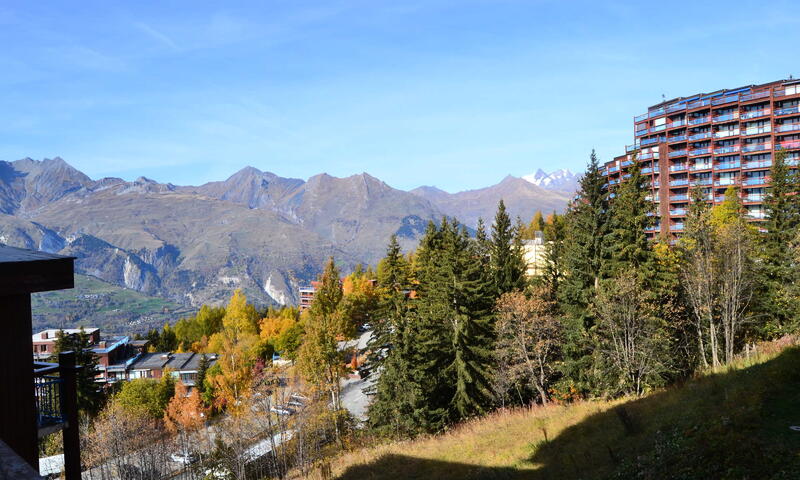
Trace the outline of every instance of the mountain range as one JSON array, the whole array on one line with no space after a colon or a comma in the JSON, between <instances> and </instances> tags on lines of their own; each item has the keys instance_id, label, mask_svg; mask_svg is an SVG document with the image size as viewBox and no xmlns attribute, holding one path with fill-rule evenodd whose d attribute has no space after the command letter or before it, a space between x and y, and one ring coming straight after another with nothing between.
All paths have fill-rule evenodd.
<instances>
[{"instance_id":1,"label":"mountain range","mask_svg":"<svg viewBox=\"0 0 800 480\"><path fill-rule=\"evenodd\" d=\"M359 263L374 263L383 256L390 234L397 234L404 249L413 249L429 221L438 221L444 216L457 218L471 228L481 216L490 223L499 200L504 199L511 214L527 221L536 210L563 211L574 191L563 171L526 180L509 176L495 186L452 194L433 187L420 187L409 192L396 189L365 173L339 179L323 173L305 180L283 177L248 166L225 180L197 186L179 186L142 177L130 182L119 178L92 179L59 158L40 160L27 159L0 163L0 243L76 256L76 271L130 289L194 306L225 301L233 288L241 288L257 304L295 304L297 287L317 277L326 258L333 255L345 272Z\"/></svg>"}]
</instances>

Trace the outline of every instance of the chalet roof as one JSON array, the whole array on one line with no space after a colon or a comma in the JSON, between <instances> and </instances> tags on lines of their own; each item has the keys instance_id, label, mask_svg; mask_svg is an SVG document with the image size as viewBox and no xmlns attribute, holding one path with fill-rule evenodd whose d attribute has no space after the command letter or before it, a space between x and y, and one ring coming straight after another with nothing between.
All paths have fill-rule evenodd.
<instances>
[{"instance_id":1,"label":"chalet roof","mask_svg":"<svg viewBox=\"0 0 800 480\"><path fill-rule=\"evenodd\" d=\"M67 335L78 334L82 330L78 327L77 329L49 329L41 331L32 335L32 341L54 341L57 337L58 332L61 330ZM95 332L99 331L99 328L92 327L88 328L83 329L86 334L91 334Z\"/></svg>"},{"instance_id":2,"label":"chalet roof","mask_svg":"<svg viewBox=\"0 0 800 480\"><path fill-rule=\"evenodd\" d=\"M129 367L133 370L158 369L162 369L165 364L170 360L164 357L169 354L166 352L157 352L155 353L148 353L144 354Z\"/></svg>"},{"instance_id":3,"label":"chalet roof","mask_svg":"<svg viewBox=\"0 0 800 480\"><path fill-rule=\"evenodd\" d=\"M73 264L75 257L65 256L38 251L0 245L0 290L6 294L19 294L70 288L74 287Z\"/></svg>"}]
</instances>

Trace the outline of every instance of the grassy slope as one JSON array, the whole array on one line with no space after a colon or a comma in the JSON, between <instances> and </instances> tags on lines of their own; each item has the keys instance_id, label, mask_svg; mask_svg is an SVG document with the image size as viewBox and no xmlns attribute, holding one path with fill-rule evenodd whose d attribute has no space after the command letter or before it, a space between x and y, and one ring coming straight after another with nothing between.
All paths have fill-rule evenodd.
<instances>
[{"instance_id":1,"label":"grassy slope","mask_svg":"<svg viewBox=\"0 0 800 480\"><path fill-rule=\"evenodd\" d=\"M34 332L46 328L56 328L60 327L71 328L79 325L100 327L103 333L144 333L146 329L155 326L161 327L166 321L173 323L180 317L189 314L189 309L177 303L162 298L148 296L136 291L119 287L90 276L75 275L75 288L66 290L39 293L32 295L32 311L34 318Z\"/></svg>"},{"instance_id":2,"label":"grassy slope","mask_svg":"<svg viewBox=\"0 0 800 480\"><path fill-rule=\"evenodd\" d=\"M740 362L734 367L637 399L585 402L577 404L498 413L462 425L447 434L412 441L394 443L348 453L332 462L334 477L342 479L535 479L593 479L597 478L688 479L755 479L800 478L800 433L788 429L792 425L800 425L800 348L793 346L776 353L767 353L754 360Z\"/></svg>"}]
</instances>

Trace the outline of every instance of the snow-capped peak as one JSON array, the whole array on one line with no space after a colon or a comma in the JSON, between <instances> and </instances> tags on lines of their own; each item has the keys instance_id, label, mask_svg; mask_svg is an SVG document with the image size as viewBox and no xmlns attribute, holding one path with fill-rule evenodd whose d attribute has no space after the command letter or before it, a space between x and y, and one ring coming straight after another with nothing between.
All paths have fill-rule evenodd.
<instances>
[{"instance_id":1,"label":"snow-capped peak","mask_svg":"<svg viewBox=\"0 0 800 480\"><path fill-rule=\"evenodd\" d=\"M558 169L548 174L539 168L535 173L523 176L523 179L533 184L546 189L555 190L567 190L571 191L576 189L578 176L567 169Z\"/></svg>"}]
</instances>

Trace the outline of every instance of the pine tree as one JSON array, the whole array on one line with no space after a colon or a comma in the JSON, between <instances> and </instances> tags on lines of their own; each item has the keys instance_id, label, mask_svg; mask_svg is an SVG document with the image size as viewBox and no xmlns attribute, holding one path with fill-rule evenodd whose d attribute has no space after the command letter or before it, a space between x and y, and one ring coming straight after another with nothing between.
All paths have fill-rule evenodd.
<instances>
[{"instance_id":1,"label":"pine tree","mask_svg":"<svg viewBox=\"0 0 800 480\"><path fill-rule=\"evenodd\" d=\"M491 267L493 276L495 292L496 297L508 292L524 289L525 285L525 274L526 268L519 238L518 229L513 227L503 200L500 200L492 229L490 248Z\"/></svg>"},{"instance_id":2,"label":"pine tree","mask_svg":"<svg viewBox=\"0 0 800 480\"><path fill-rule=\"evenodd\" d=\"M544 235L546 242L544 261L545 264L542 278L549 301L555 303L565 270L564 261L565 248L564 223L563 217L558 215L555 212L549 216L544 228Z\"/></svg>"}]
</instances>

